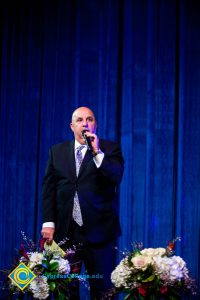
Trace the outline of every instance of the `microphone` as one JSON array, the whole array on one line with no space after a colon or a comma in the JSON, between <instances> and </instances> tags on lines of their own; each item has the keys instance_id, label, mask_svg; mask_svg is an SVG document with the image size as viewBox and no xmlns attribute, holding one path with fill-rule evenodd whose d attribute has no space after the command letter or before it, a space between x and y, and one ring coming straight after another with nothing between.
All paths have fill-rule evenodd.
<instances>
[{"instance_id":1,"label":"microphone","mask_svg":"<svg viewBox=\"0 0 200 300\"><path fill-rule=\"evenodd\" d=\"M92 152L92 149L90 137L88 137L84 134L88 131L87 130L83 130L82 132L82 136L84 137L86 145L88 150Z\"/></svg>"}]
</instances>

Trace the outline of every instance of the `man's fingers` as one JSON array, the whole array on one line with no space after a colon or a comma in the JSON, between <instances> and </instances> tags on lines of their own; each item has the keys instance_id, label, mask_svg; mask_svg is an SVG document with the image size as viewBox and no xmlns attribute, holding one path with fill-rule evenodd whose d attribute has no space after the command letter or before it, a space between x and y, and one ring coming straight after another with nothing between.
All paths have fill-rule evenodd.
<instances>
[{"instance_id":1,"label":"man's fingers","mask_svg":"<svg viewBox=\"0 0 200 300\"><path fill-rule=\"evenodd\" d=\"M53 235L48 233L42 233L43 238L45 239L47 244L50 245L52 244L53 240Z\"/></svg>"},{"instance_id":2,"label":"man's fingers","mask_svg":"<svg viewBox=\"0 0 200 300\"><path fill-rule=\"evenodd\" d=\"M53 241L53 239L47 239L46 242L48 245L51 245Z\"/></svg>"},{"instance_id":3,"label":"man's fingers","mask_svg":"<svg viewBox=\"0 0 200 300\"><path fill-rule=\"evenodd\" d=\"M54 240L53 239L53 234L48 233L44 233L42 234L43 238L50 239Z\"/></svg>"},{"instance_id":4,"label":"man's fingers","mask_svg":"<svg viewBox=\"0 0 200 300\"><path fill-rule=\"evenodd\" d=\"M54 228L43 228L41 231L42 236L44 239L48 239L51 243L53 241L54 231L55 231Z\"/></svg>"}]
</instances>

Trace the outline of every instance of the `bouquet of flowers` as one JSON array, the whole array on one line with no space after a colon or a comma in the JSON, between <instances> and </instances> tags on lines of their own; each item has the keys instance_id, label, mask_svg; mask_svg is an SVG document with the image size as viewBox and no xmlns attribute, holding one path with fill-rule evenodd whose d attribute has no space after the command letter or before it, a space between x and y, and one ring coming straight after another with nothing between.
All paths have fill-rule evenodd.
<instances>
[{"instance_id":1,"label":"bouquet of flowers","mask_svg":"<svg viewBox=\"0 0 200 300\"><path fill-rule=\"evenodd\" d=\"M18 261L17 266L11 270L9 277L12 281L7 282L7 288L11 294L17 294L20 299L26 295L30 295L35 299L47 299L51 294L56 299L62 300L69 298L69 286L75 283L76 280L84 281L77 273L78 270L76 264L77 263L71 264L69 259L75 254L76 246L64 252L59 246L67 241L66 240L62 241L57 245L55 242L53 247L45 245L45 240L41 238L39 247L36 246L33 241L27 238L23 232L21 233L26 244L22 243L19 251L20 255ZM21 263L22 269L18 270L16 269ZM21 290L20 283L26 283ZM27 279L31 279L29 283ZM30 278L27 277L31 274Z\"/></svg>"},{"instance_id":2,"label":"bouquet of flowers","mask_svg":"<svg viewBox=\"0 0 200 300\"><path fill-rule=\"evenodd\" d=\"M120 263L111 274L111 280L115 287L115 292L123 291L123 292L127 293L125 299L144 299L155 300L160 298L174 300L179 299L180 295L187 293L195 294L196 292L194 280L190 276L184 260L179 256L174 255L174 245L176 240L181 240L177 238L168 244L167 248L147 248L142 250L142 244L135 243L133 252L128 254L122 259Z\"/></svg>"}]
</instances>

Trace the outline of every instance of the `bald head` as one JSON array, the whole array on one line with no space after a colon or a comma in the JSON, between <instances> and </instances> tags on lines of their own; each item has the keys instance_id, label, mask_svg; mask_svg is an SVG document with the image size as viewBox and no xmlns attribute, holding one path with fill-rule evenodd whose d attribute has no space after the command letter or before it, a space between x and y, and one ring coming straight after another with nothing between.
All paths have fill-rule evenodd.
<instances>
[{"instance_id":1,"label":"bald head","mask_svg":"<svg viewBox=\"0 0 200 300\"><path fill-rule=\"evenodd\" d=\"M95 117L93 112L90 108L86 107L80 107L75 110L74 111L72 115L72 122L75 117L76 119L76 116L83 112L87 112L86 111L92 115L93 115L94 119Z\"/></svg>"},{"instance_id":2,"label":"bald head","mask_svg":"<svg viewBox=\"0 0 200 300\"><path fill-rule=\"evenodd\" d=\"M97 124L96 121L94 114L92 110L86 107L79 107L73 112L70 126L72 131L73 131L75 138L79 143L84 144L85 144L85 141L82 135L82 131L85 130L89 131L92 133L96 133Z\"/></svg>"}]
</instances>

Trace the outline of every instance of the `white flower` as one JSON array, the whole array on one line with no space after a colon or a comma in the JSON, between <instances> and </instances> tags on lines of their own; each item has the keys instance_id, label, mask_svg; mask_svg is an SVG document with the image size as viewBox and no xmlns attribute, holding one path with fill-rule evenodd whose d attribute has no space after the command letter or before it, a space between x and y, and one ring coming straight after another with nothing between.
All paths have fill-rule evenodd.
<instances>
[{"instance_id":1,"label":"white flower","mask_svg":"<svg viewBox=\"0 0 200 300\"><path fill-rule=\"evenodd\" d=\"M37 299L46 299L49 295L49 287L47 281L47 277L36 277L30 284L29 288L33 294L33 297Z\"/></svg>"},{"instance_id":2,"label":"white flower","mask_svg":"<svg viewBox=\"0 0 200 300\"><path fill-rule=\"evenodd\" d=\"M58 267L57 271L62 274L69 274L70 270L70 265L68 260L66 259L64 259L60 257L56 257L52 259L51 258L50 264L54 262L58 262Z\"/></svg>"},{"instance_id":3,"label":"white flower","mask_svg":"<svg viewBox=\"0 0 200 300\"><path fill-rule=\"evenodd\" d=\"M128 265L128 261L127 258L123 258L120 263L115 269L112 273L111 276L111 280L113 284L117 287L128 287L128 283L126 282L129 277L131 273L131 271Z\"/></svg>"},{"instance_id":4,"label":"white flower","mask_svg":"<svg viewBox=\"0 0 200 300\"><path fill-rule=\"evenodd\" d=\"M164 287L162 288L174 287L177 292L181 294L182 290L189 289L195 296L196 289L193 278L190 278L188 269L187 269L185 261L179 256L172 256L168 257L167 253L165 248L148 248L141 251L135 251L125 258L121 260L119 264L111 274L111 280L116 288L124 288L129 294L134 296L138 294L138 287L144 284L149 291L153 291L158 288ZM148 272L149 269L152 272ZM159 288L158 291L159 294Z\"/></svg>"},{"instance_id":5,"label":"white flower","mask_svg":"<svg viewBox=\"0 0 200 300\"><path fill-rule=\"evenodd\" d=\"M176 261L178 265L179 265L182 270L186 265L185 261L179 256L175 256L175 255L172 257L174 261Z\"/></svg>"},{"instance_id":6,"label":"white flower","mask_svg":"<svg viewBox=\"0 0 200 300\"><path fill-rule=\"evenodd\" d=\"M164 257L158 257L158 256L154 258L155 264L155 272L159 275L161 279L172 283L176 281L180 281L183 278L187 276L188 271L186 267L186 265L182 258L178 257L180 256Z\"/></svg>"},{"instance_id":7,"label":"white flower","mask_svg":"<svg viewBox=\"0 0 200 300\"><path fill-rule=\"evenodd\" d=\"M142 255L154 257L155 256L161 256L166 255L166 249L164 248L145 248L147 249L143 249L141 252Z\"/></svg>"},{"instance_id":8,"label":"white flower","mask_svg":"<svg viewBox=\"0 0 200 300\"><path fill-rule=\"evenodd\" d=\"M141 269L139 270L145 271L147 268L152 262L152 258L144 255L138 255L134 256L131 260L131 261L136 269Z\"/></svg>"},{"instance_id":9,"label":"white flower","mask_svg":"<svg viewBox=\"0 0 200 300\"><path fill-rule=\"evenodd\" d=\"M32 252L28 253L27 254L29 258L28 267L31 269L33 269L36 265L41 264L42 264L43 256L43 254L42 253L34 252L30 253Z\"/></svg>"}]
</instances>

